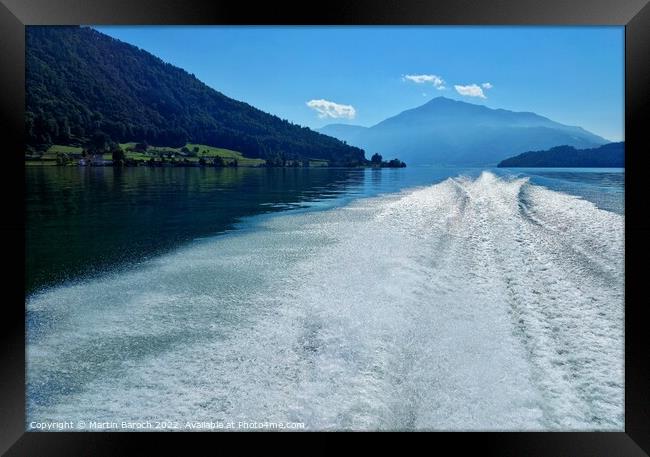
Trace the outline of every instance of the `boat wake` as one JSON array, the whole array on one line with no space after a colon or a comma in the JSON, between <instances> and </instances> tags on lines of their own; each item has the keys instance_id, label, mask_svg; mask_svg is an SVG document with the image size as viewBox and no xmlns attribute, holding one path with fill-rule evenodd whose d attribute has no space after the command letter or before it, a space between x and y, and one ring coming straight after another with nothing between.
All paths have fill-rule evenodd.
<instances>
[{"instance_id":1,"label":"boat wake","mask_svg":"<svg viewBox=\"0 0 650 457\"><path fill-rule=\"evenodd\" d=\"M360 200L340 208L265 218L250 229L202 241L131 270L114 272L98 279L60 286L29 297L27 304L28 346L27 421L66 420L128 421L135 420L304 422L307 429L556 430L623 430L624 219L621 215L598 209L590 202L528 183L526 179L504 179L485 171L476 180L461 177L402 193Z\"/></svg>"}]
</instances>

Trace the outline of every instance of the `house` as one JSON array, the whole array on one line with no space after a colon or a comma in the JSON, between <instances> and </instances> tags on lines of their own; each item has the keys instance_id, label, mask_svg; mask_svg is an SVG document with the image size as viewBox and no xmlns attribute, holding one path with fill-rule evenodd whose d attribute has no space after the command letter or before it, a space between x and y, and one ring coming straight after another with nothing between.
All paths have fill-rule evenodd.
<instances>
[{"instance_id":1,"label":"house","mask_svg":"<svg viewBox=\"0 0 650 457\"><path fill-rule=\"evenodd\" d=\"M91 166L111 166L112 164L112 160L106 160L104 159L102 154L91 154L89 160Z\"/></svg>"}]
</instances>

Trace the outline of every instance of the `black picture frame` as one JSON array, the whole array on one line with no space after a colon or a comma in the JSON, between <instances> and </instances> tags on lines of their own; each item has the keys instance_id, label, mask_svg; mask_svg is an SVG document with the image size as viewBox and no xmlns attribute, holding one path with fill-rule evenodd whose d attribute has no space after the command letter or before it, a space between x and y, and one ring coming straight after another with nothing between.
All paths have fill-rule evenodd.
<instances>
[{"instance_id":1,"label":"black picture frame","mask_svg":"<svg viewBox=\"0 0 650 457\"><path fill-rule=\"evenodd\" d=\"M5 210L0 226L5 242L5 259L2 277L4 296L2 311L0 397L0 451L10 455L120 455L139 447L133 443L142 439L166 443L168 434L122 433L51 433L25 432L24 234L24 189L23 161L25 25L104 24L163 24L378 25L625 25L625 138L627 151L625 185L626 300L625 321L625 432L469 433L460 437L457 433L436 433L436 448L441 441L448 441L457 450L478 445L482 455L641 456L650 453L650 355L644 309L648 302L644 295L645 266L648 250L650 231L645 205L648 186L643 176L650 152L643 118L650 99L650 5L647 0L482 0L433 1L411 0L377 2L370 0L347 1L333 0L320 4L299 3L180 0L0 0L0 79L0 109L4 168L13 170L0 179Z\"/></svg>"}]
</instances>

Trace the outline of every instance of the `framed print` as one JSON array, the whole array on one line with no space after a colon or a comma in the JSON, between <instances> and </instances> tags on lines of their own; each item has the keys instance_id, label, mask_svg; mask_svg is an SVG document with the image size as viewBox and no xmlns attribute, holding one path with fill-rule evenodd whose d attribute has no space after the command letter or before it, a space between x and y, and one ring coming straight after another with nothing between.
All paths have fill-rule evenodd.
<instances>
[{"instance_id":1,"label":"framed print","mask_svg":"<svg viewBox=\"0 0 650 457\"><path fill-rule=\"evenodd\" d=\"M466 2L334 3L309 11L274 2L256 9L229 2L16 1L2 0L2 119L6 163L4 232L11 261L5 264L5 314L3 334L2 451L10 455L115 455L155 432L269 432L426 432L462 448L467 435L490 455L646 455L650 446L647 342L643 287L649 225L645 213L647 142L641 119L648 100L650 6L645 2Z\"/></svg>"}]
</instances>

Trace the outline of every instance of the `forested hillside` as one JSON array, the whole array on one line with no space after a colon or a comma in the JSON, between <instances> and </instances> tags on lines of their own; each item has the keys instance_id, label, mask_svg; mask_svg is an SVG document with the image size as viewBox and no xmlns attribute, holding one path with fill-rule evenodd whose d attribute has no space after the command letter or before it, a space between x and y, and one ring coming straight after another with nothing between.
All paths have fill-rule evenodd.
<instances>
[{"instance_id":1,"label":"forested hillside","mask_svg":"<svg viewBox=\"0 0 650 457\"><path fill-rule=\"evenodd\" d=\"M328 160L332 164L354 165L364 161L364 150L344 144L339 140L291 123L239 101L234 100L209 87L184 70L167 63L145 51L86 27L28 26L26 30L26 140L29 150L43 150L52 144L84 146L100 133L106 133L112 142L144 141L152 145L178 147L190 142L239 151L246 156L274 160L281 159L308 158Z\"/></svg>"},{"instance_id":2,"label":"forested hillside","mask_svg":"<svg viewBox=\"0 0 650 457\"><path fill-rule=\"evenodd\" d=\"M625 142L617 142L603 145L597 148L583 149L577 149L571 146L564 145L555 147L548 150L526 152L499 162L498 167L603 167L608 168L610 167L621 168L625 166Z\"/></svg>"}]
</instances>

